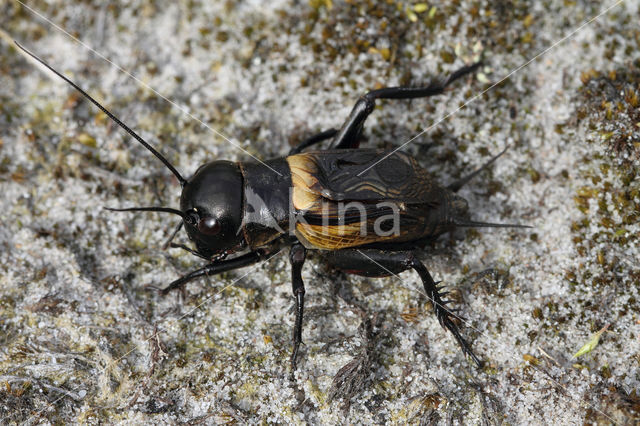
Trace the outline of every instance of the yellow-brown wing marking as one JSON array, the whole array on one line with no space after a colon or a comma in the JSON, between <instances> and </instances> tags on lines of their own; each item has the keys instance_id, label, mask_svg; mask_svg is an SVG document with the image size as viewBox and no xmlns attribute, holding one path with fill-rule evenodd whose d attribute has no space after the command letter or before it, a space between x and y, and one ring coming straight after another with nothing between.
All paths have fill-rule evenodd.
<instances>
[{"instance_id":1,"label":"yellow-brown wing marking","mask_svg":"<svg viewBox=\"0 0 640 426\"><path fill-rule=\"evenodd\" d=\"M368 150L342 150L305 153L287 157L287 161L290 167L293 187L292 196L293 207L300 213L315 217L317 221L335 219L333 224L306 223L302 221L296 222L296 233L300 241L309 248L329 249L333 250L395 239L401 239L411 232L421 232L423 225L415 221L413 226L404 226L401 230L401 235L377 235L373 226L379 216L378 202L386 201L395 202L399 209L404 209L405 201L416 204L428 205L426 193L435 188L430 177L415 162L412 158L403 153L395 154L389 158L387 167L375 172L364 172L361 178L356 175L378 159L384 152ZM337 223L340 200L345 204L351 201L360 201L365 210L366 222ZM357 210L352 213L350 209L347 213L358 214Z\"/></svg>"}]
</instances>

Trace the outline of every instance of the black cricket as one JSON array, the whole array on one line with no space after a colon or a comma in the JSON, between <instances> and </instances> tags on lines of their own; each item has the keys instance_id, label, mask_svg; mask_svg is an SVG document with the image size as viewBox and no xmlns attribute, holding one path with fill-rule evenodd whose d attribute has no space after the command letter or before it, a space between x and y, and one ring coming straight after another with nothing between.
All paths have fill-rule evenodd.
<instances>
[{"instance_id":1,"label":"black cricket","mask_svg":"<svg viewBox=\"0 0 640 426\"><path fill-rule=\"evenodd\" d=\"M390 87L368 92L357 101L349 116L340 129L329 129L307 139L291 150L287 157L268 160L263 163L249 162L212 161L199 167L191 178L186 179L156 150L76 84L16 42L19 47L81 93L154 155L175 175L182 187L180 210L166 207L138 207L108 210L165 212L180 216L182 220L172 238L183 226L196 249L172 242L171 247L183 249L208 261L207 265L175 280L160 292L166 294L199 277L209 276L251 265L269 257L285 246L290 246L292 289L295 300L295 319L291 368L295 370L302 333L305 289L301 272L308 250L319 250L333 267L349 273L372 277L390 276L411 269L418 273L441 326L451 332L465 353L481 368L482 363L459 332L457 322L460 318L447 307L446 292L436 283L415 252L443 233L452 231L457 227L527 227L522 225L470 221L467 201L455 194L462 186L502 155L503 151L479 169L448 186L441 186L407 154L358 148L364 122L374 109L377 99L411 99L441 94L452 82L475 71L481 64L476 63L459 69L444 80L421 87ZM383 213L398 215L400 233L391 235L363 237L349 226L363 224L369 230L374 220L380 220ZM365 216L336 216L337 204L356 201L364 206ZM301 152L307 148L329 139L333 140L329 150ZM393 209L376 207L381 200L392 204ZM329 206L329 210L320 210L320 205ZM295 232L285 232L293 227ZM255 200L261 204L255 208Z\"/></svg>"}]
</instances>

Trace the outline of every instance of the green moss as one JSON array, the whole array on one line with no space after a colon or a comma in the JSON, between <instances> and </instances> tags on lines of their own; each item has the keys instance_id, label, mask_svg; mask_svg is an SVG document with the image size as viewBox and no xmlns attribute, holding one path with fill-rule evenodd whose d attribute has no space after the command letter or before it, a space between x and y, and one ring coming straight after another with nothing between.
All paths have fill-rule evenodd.
<instances>
[{"instance_id":1,"label":"green moss","mask_svg":"<svg viewBox=\"0 0 640 426\"><path fill-rule=\"evenodd\" d=\"M612 323L640 309L635 297L629 297L621 309L612 310L598 302L601 294L615 292L617 288L624 293L615 295L615 300L621 300L628 292L629 286L620 287L621 279L626 283L639 283L640 273L624 260L630 244L638 246L640 239L637 233L629 232L628 227L638 225L640 183L637 178L640 161L640 147L636 144L640 137L638 98L640 87L640 73L632 66L611 71L587 70L581 76L583 84L576 96L578 104L576 112L577 122L587 133L587 142L593 148L593 152L584 156L573 174L585 183L576 190L573 201L581 216L574 219L571 226L577 265L566 272L565 278L572 292L584 295L568 307L573 317L591 311L600 312ZM592 332L602 328L603 324L592 321L588 324ZM610 369L606 366L601 368L601 375L611 377ZM586 362L578 368L591 368L591 362ZM607 339L616 339L615 334L608 334ZM571 127L566 122L564 128Z\"/></svg>"},{"instance_id":2,"label":"green moss","mask_svg":"<svg viewBox=\"0 0 640 426\"><path fill-rule=\"evenodd\" d=\"M589 70L582 73L581 78L583 85L580 91L579 98L581 105L577 113L579 118L585 121L594 134L604 141L611 155L617 160L615 164L624 169L629 169L640 164L640 72L636 64L630 64L626 67L617 69L606 72L593 70Z\"/></svg>"}]
</instances>

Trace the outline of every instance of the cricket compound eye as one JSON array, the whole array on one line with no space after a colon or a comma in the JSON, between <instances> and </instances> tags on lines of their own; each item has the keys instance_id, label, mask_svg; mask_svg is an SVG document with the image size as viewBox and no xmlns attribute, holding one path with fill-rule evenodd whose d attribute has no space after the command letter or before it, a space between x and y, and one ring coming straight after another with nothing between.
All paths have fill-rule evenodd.
<instances>
[{"instance_id":1,"label":"cricket compound eye","mask_svg":"<svg viewBox=\"0 0 640 426\"><path fill-rule=\"evenodd\" d=\"M219 220L211 216L203 218L198 222L198 230L203 234L209 236L213 236L219 233L221 229L221 225Z\"/></svg>"}]
</instances>

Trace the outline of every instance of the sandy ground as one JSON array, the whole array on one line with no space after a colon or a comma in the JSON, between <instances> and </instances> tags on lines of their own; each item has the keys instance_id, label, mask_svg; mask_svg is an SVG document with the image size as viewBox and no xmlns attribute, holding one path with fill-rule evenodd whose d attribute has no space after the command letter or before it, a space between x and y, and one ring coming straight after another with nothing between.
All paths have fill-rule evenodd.
<instances>
[{"instance_id":1,"label":"sandy ground","mask_svg":"<svg viewBox=\"0 0 640 426\"><path fill-rule=\"evenodd\" d=\"M566 424L639 422L640 403L640 264L638 253L640 186L638 182L640 63L640 35L638 1L452 2L442 5L402 2L274 1L204 2L136 1L123 3L52 1L21 2L4 0L0 4L0 262L0 424L97 423L261 423ZM468 230L440 240L420 254L436 280L443 280L466 320L462 331L486 365L478 370L438 323L414 273L374 280L337 274L312 255L303 272L308 297L303 349L294 381L288 377L293 316L287 251L262 264L189 284L185 299L176 294L163 298L147 286L162 287L203 262L185 252L161 248L177 221L171 215L112 213L101 208L153 205L178 206L180 187L166 168L63 82L48 75L17 51L10 39L16 39L79 83L167 156L185 176L210 159L246 160L284 156L290 147L315 132L342 124L358 96L376 87L422 84L481 58L485 64L477 75L459 81L441 97L382 102L366 123L364 145L391 149L426 131L404 148L444 183L453 181L508 145L512 148L489 170L461 191L477 220L531 224L532 230ZM571 358L598 331L608 326L596 347L586 355ZM612 9L574 34L578 27L613 4ZM105 61L106 57L138 80Z\"/></svg>"}]
</instances>

